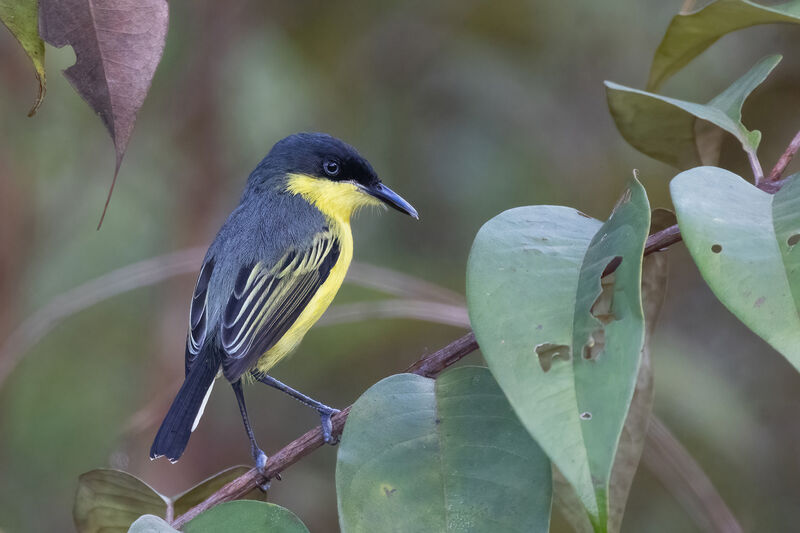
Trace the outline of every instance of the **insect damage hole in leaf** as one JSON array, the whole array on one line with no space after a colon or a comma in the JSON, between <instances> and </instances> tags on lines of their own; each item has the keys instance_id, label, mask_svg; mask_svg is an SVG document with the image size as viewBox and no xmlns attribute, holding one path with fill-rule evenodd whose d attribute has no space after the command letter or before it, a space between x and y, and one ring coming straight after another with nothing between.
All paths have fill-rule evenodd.
<instances>
[{"instance_id":1,"label":"insect damage hole in leaf","mask_svg":"<svg viewBox=\"0 0 800 533\"><path fill-rule=\"evenodd\" d=\"M599 292L590 309L590 313L599 322L599 327L592 332L585 343L583 349L583 358L592 361L596 360L604 350L606 342L605 335L605 326L617 319L613 311L613 298L615 282L615 277L613 273L621 264L623 258L620 256L616 256L609 260L604 272L612 271L612 273L605 276L600 279L600 283Z\"/></svg>"},{"instance_id":2,"label":"insect damage hole in leaf","mask_svg":"<svg viewBox=\"0 0 800 533\"><path fill-rule=\"evenodd\" d=\"M535 346L535 353L537 354L541 368L546 373L551 369L552 365L557 358L564 361L569 361L571 350L569 346L561 344L545 343Z\"/></svg>"},{"instance_id":3,"label":"insect damage hole in leaf","mask_svg":"<svg viewBox=\"0 0 800 533\"><path fill-rule=\"evenodd\" d=\"M716 254L719 254L722 250L722 246L719 244L713 244L711 248L711 251Z\"/></svg>"},{"instance_id":4,"label":"insect damage hole in leaf","mask_svg":"<svg viewBox=\"0 0 800 533\"><path fill-rule=\"evenodd\" d=\"M789 237L787 241L788 246L792 247L799 242L800 242L800 234L794 234Z\"/></svg>"}]
</instances>

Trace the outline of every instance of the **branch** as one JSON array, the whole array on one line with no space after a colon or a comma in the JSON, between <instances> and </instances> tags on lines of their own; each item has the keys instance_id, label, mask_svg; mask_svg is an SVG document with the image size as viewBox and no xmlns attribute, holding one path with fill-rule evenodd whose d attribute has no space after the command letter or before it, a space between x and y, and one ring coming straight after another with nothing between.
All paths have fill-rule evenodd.
<instances>
[{"instance_id":1,"label":"branch","mask_svg":"<svg viewBox=\"0 0 800 533\"><path fill-rule=\"evenodd\" d=\"M800 149L800 130L795 136L767 178L764 178L760 163L754 155L748 155L755 177L755 183L758 188L773 195L785 184L786 180L779 179L794 156ZM649 236L646 242L643 255L645 256L664 249L683 240L677 224ZM618 268L621 261L611 261L604 271L603 276L611 274Z\"/></svg>"},{"instance_id":2,"label":"branch","mask_svg":"<svg viewBox=\"0 0 800 533\"><path fill-rule=\"evenodd\" d=\"M698 523L709 524L709 532L741 532L741 528L711 482L697 463L657 417L652 416L642 461L681 503L684 508ZM404 371L432 378L478 348L474 333L470 332L434 353L423 357ZM174 520L171 525L178 530L196 516L218 504L239 499L265 481L263 476L254 468L224 486L210 497ZM270 457L266 466L266 478L275 478L287 468L322 446L323 442L320 429L315 427ZM332 417L334 436L341 436L351 405Z\"/></svg>"},{"instance_id":3,"label":"branch","mask_svg":"<svg viewBox=\"0 0 800 533\"><path fill-rule=\"evenodd\" d=\"M774 182L778 181L796 153L800 150L800 131L799 131L792 140L785 151L779 159L775 166L770 173L767 179L768 182Z\"/></svg>"},{"instance_id":4,"label":"branch","mask_svg":"<svg viewBox=\"0 0 800 533\"><path fill-rule=\"evenodd\" d=\"M220 503L239 499L268 479L275 478L284 470L323 445L320 427L309 431L274 454L270 456L266 466L266 479L254 468L224 486L211 496L179 517L171 525L178 530L192 519L204 511ZM427 377L434 377L453 364L478 348L474 334L470 332L434 353L424 357L406 369L405 372L413 373ZM351 405L332 417L333 435L337 437L341 434L351 407Z\"/></svg>"},{"instance_id":5,"label":"branch","mask_svg":"<svg viewBox=\"0 0 800 533\"><path fill-rule=\"evenodd\" d=\"M677 225L674 225L648 236L645 245L643 256L646 256L664 249L683 240ZM604 277L611 274L618 268L621 263L621 258L617 258L609 262L602 275Z\"/></svg>"},{"instance_id":6,"label":"branch","mask_svg":"<svg viewBox=\"0 0 800 533\"><path fill-rule=\"evenodd\" d=\"M646 241L643 255L646 256L658 251L660 251L683 240L677 225L673 225L655 233L649 236Z\"/></svg>"}]
</instances>

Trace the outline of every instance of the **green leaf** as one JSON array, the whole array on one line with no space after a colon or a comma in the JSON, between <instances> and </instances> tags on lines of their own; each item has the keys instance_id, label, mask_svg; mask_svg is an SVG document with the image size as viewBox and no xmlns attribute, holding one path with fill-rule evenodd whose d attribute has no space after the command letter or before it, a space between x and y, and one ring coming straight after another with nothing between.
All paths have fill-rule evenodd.
<instances>
[{"instance_id":1,"label":"green leaf","mask_svg":"<svg viewBox=\"0 0 800 533\"><path fill-rule=\"evenodd\" d=\"M38 28L38 0L0 0L0 20L10 31L21 45L33 64L39 86L38 94L33 106L27 116L34 115L43 101L46 89L46 80L44 62L45 51L43 42L39 35Z\"/></svg>"},{"instance_id":2,"label":"green leaf","mask_svg":"<svg viewBox=\"0 0 800 533\"><path fill-rule=\"evenodd\" d=\"M632 401L623 429L611 474L609 497L609 531L616 532L620 530L629 491L639 464L643 450L654 398L654 381L649 352L649 341L659 316L666 292L668 267L666 254L654 253L644 258L642 272L642 298L646 327L642 359ZM576 533L591 532L593 528L575 491L554 467L553 477L555 505ZM654 209L651 215L650 234L676 224L675 214L665 209Z\"/></svg>"},{"instance_id":3,"label":"green leaf","mask_svg":"<svg viewBox=\"0 0 800 533\"><path fill-rule=\"evenodd\" d=\"M741 122L742 105L749 94L762 83L780 61L782 56L776 55L764 58L722 93L704 105L671 98L627 87L611 82L605 82L609 108L618 129L627 142L646 155L680 169L686 169L703 164L717 164L723 132L728 132L739 140L745 152L754 158L762 136L758 130L749 131Z\"/></svg>"},{"instance_id":4,"label":"green leaf","mask_svg":"<svg viewBox=\"0 0 800 533\"><path fill-rule=\"evenodd\" d=\"M167 506L165 499L145 483L133 476L122 471L106 469L98 469L82 474L79 479L73 510L73 516L77 531L81 533L99 533L126 532L133 522L142 515L149 514L165 517Z\"/></svg>"},{"instance_id":5,"label":"green leaf","mask_svg":"<svg viewBox=\"0 0 800 533\"><path fill-rule=\"evenodd\" d=\"M144 515L136 520L131 526L127 533L179 533L177 529L172 528L164 519L153 515Z\"/></svg>"},{"instance_id":6,"label":"green leaf","mask_svg":"<svg viewBox=\"0 0 800 533\"><path fill-rule=\"evenodd\" d=\"M306 526L289 510L274 504L249 500L239 500L220 504L204 512L187 523L182 530L186 533L215 533L228 531L239 533L261 533L265 532L284 533L308 533Z\"/></svg>"},{"instance_id":7,"label":"green leaf","mask_svg":"<svg viewBox=\"0 0 800 533\"><path fill-rule=\"evenodd\" d=\"M766 6L745 0L718 0L692 13L676 15L672 20L657 50L652 64L647 89L655 92L664 82L724 35L743 28L766 23L800 23L800 0L785 2L778 5Z\"/></svg>"},{"instance_id":8,"label":"green leaf","mask_svg":"<svg viewBox=\"0 0 800 533\"><path fill-rule=\"evenodd\" d=\"M684 241L706 282L720 301L747 326L782 354L800 371L800 246L796 245L800 239L800 180L793 178L774 195L763 192L731 172L716 167L700 167L679 174L671 182L670 189Z\"/></svg>"},{"instance_id":9,"label":"green leaf","mask_svg":"<svg viewBox=\"0 0 800 533\"><path fill-rule=\"evenodd\" d=\"M479 344L491 370L523 424L575 488L597 531L607 531L609 480L618 442L634 391L645 331L640 292L642 255L651 215L643 187L633 179L608 221L604 224L570 208L550 206L523 207L506 211L484 225L475 239L468 262L467 293L470 316ZM606 266L615 261L622 260L615 273L610 307L594 306L601 293L600 277Z\"/></svg>"},{"instance_id":10,"label":"green leaf","mask_svg":"<svg viewBox=\"0 0 800 533\"><path fill-rule=\"evenodd\" d=\"M336 480L340 525L342 533L387 531L400 532L435 531L439 532L524 531L548 531L551 500L551 478L549 461L518 421L502 392L487 369L478 367L460 367L444 373L436 380L410 374L395 375L382 380L363 394L353 406L338 451Z\"/></svg>"},{"instance_id":11,"label":"green leaf","mask_svg":"<svg viewBox=\"0 0 800 533\"><path fill-rule=\"evenodd\" d=\"M181 515L196 505L204 501L223 486L249 471L252 467L242 466L236 466L223 471L207 479L173 499L174 503L174 512L176 517ZM242 499L264 501L265 495L261 490L256 488L245 495Z\"/></svg>"}]
</instances>

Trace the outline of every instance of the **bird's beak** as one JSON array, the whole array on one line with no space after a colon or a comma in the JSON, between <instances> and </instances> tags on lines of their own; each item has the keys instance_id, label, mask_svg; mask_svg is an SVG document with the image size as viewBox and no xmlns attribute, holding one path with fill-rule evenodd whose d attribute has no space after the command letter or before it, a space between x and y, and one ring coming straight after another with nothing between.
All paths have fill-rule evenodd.
<instances>
[{"instance_id":1,"label":"bird's beak","mask_svg":"<svg viewBox=\"0 0 800 533\"><path fill-rule=\"evenodd\" d=\"M367 193L380 200L391 207L418 220L419 218L417 211L403 198L388 187L379 182L373 185L360 187Z\"/></svg>"}]
</instances>

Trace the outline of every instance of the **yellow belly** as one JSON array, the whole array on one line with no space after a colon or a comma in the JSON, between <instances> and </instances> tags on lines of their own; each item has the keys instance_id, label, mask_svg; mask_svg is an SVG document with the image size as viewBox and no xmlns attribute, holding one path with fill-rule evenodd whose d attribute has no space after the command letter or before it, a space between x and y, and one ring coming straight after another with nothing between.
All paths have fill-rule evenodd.
<instances>
[{"instance_id":1,"label":"yellow belly","mask_svg":"<svg viewBox=\"0 0 800 533\"><path fill-rule=\"evenodd\" d=\"M276 344L260 357L256 365L256 370L261 373L266 373L282 359L291 353L297 346L311 327L317 322L334 298L343 282L353 255L353 241L351 228L348 220L329 218L330 228L339 240L340 252L338 260L329 273L328 277L290 328Z\"/></svg>"}]
</instances>

